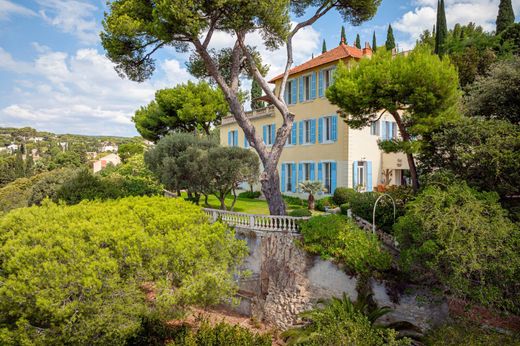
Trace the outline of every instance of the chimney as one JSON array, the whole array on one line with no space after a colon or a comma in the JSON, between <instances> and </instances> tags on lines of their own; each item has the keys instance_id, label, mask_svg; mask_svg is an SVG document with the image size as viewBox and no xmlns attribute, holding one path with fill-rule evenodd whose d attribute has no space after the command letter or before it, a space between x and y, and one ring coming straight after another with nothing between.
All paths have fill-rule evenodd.
<instances>
[{"instance_id":1,"label":"chimney","mask_svg":"<svg viewBox=\"0 0 520 346\"><path fill-rule=\"evenodd\" d=\"M365 46L362 50L363 54L363 56L366 56L371 57L373 53L372 49L369 43L370 42L365 42Z\"/></svg>"}]
</instances>

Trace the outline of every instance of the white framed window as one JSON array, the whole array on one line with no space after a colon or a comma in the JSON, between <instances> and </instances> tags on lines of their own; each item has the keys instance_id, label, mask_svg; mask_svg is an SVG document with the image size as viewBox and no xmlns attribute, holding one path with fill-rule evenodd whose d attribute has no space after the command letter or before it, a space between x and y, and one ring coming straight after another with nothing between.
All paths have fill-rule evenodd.
<instances>
[{"instance_id":1,"label":"white framed window","mask_svg":"<svg viewBox=\"0 0 520 346\"><path fill-rule=\"evenodd\" d=\"M273 145L274 144L275 134L274 135L275 129L275 125L273 124L268 124L267 126L266 124L267 131L267 135L265 139L265 144L269 146Z\"/></svg>"},{"instance_id":2,"label":"white framed window","mask_svg":"<svg viewBox=\"0 0 520 346\"><path fill-rule=\"evenodd\" d=\"M311 75L301 77L303 78L303 84L304 88L303 93L303 100L305 101L310 100L311 90L311 84L312 80L311 79Z\"/></svg>"},{"instance_id":3,"label":"white framed window","mask_svg":"<svg viewBox=\"0 0 520 346\"><path fill-rule=\"evenodd\" d=\"M286 86L287 98L286 103L289 104L293 104L293 83L296 83L296 81L292 80L288 81L287 80Z\"/></svg>"},{"instance_id":4,"label":"white framed window","mask_svg":"<svg viewBox=\"0 0 520 346\"><path fill-rule=\"evenodd\" d=\"M312 174L311 175L312 164L308 162L304 162L306 163L303 163L303 177L302 181L307 181L311 180Z\"/></svg>"},{"instance_id":5,"label":"white framed window","mask_svg":"<svg viewBox=\"0 0 520 346\"><path fill-rule=\"evenodd\" d=\"M293 191L293 185L296 183L292 181L293 179L293 165L289 163L287 164L286 165L286 182L285 191Z\"/></svg>"},{"instance_id":6,"label":"white framed window","mask_svg":"<svg viewBox=\"0 0 520 346\"><path fill-rule=\"evenodd\" d=\"M333 74L335 69L333 68L322 71L324 72L323 73L324 83L324 88L327 89L333 82Z\"/></svg>"},{"instance_id":7,"label":"white framed window","mask_svg":"<svg viewBox=\"0 0 520 346\"><path fill-rule=\"evenodd\" d=\"M379 136L380 134L380 124L379 120L375 121L372 121L371 123L370 130L370 134L373 135Z\"/></svg>"},{"instance_id":8,"label":"white framed window","mask_svg":"<svg viewBox=\"0 0 520 346\"><path fill-rule=\"evenodd\" d=\"M366 162L364 161L359 161L358 164L357 168L358 186L365 187L366 187Z\"/></svg>"},{"instance_id":9,"label":"white framed window","mask_svg":"<svg viewBox=\"0 0 520 346\"><path fill-rule=\"evenodd\" d=\"M332 116L328 116L323 118L323 139L326 143L327 142L333 141L332 128L333 117Z\"/></svg>"},{"instance_id":10,"label":"white framed window","mask_svg":"<svg viewBox=\"0 0 520 346\"><path fill-rule=\"evenodd\" d=\"M238 145L238 130L230 130L228 136L228 146L235 147L239 146Z\"/></svg>"},{"instance_id":11,"label":"white framed window","mask_svg":"<svg viewBox=\"0 0 520 346\"><path fill-rule=\"evenodd\" d=\"M296 130L297 132L296 127L297 129L296 123L293 123L293 125L290 133L287 139L286 144L287 145L296 145Z\"/></svg>"},{"instance_id":12,"label":"white framed window","mask_svg":"<svg viewBox=\"0 0 520 346\"><path fill-rule=\"evenodd\" d=\"M332 192L332 163L330 162L323 162L323 184L327 194L333 193Z\"/></svg>"},{"instance_id":13,"label":"white framed window","mask_svg":"<svg viewBox=\"0 0 520 346\"><path fill-rule=\"evenodd\" d=\"M306 144L311 143L311 127L312 129L311 121L309 120L305 120L304 123L304 137L303 135L304 143Z\"/></svg>"}]
</instances>

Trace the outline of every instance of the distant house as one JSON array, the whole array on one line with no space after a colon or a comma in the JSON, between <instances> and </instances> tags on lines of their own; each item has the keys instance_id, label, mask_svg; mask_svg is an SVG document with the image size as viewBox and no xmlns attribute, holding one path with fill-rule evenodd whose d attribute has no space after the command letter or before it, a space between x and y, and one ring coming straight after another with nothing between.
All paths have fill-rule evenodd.
<instances>
[{"instance_id":1,"label":"distant house","mask_svg":"<svg viewBox=\"0 0 520 346\"><path fill-rule=\"evenodd\" d=\"M116 144L108 142L104 142L101 147L99 151L102 152L111 152L115 153L118 151L118 147Z\"/></svg>"},{"instance_id":2,"label":"distant house","mask_svg":"<svg viewBox=\"0 0 520 346\"><path fill-rule=\"evenodd\" d=\"M115 166L119 165L121 163L121 159L120 158L117 154L113 153L106 156L105 156L98 160L93 163L93 172L96 173L102 170L107 167L108 164L111 164Z\"/></svg>"},{"instance_id":3,"label":"distant house","mask_svg":"<svg viewBox=\"0 0 520 346\"><path fill-rule=\"evenodd\" d=\"M19 145L13 143L8 146L7 145L7 150L11 152L12 153L13 153L19 150Z\"/></svg>"},{"instance_id":4,"label":"distant house","mask_svg":"<svg viewBox=\"0 0 520 346\"><path fill-rule=\"evenodd\" d=\"M86 152L87 158L90 160L95 159L97 157L98 153L94 151L95 152Z\"/></svg>"},{"instance_id":5,"label":"distant house","mask_svg":"<svg viewBox=\"0 0 520 346\"><path fill-rule=\"evenodd\" d=\"M34 143L43 141L44 139L44 137L31 137L30 136L29 141L35 142Z\"/></svg>"}]
</instances>

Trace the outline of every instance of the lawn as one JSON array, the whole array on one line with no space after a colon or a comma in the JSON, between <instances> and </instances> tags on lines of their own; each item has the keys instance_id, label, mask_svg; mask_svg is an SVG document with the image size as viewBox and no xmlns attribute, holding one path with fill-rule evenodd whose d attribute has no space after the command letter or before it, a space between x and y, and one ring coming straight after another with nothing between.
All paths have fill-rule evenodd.
<instances>
[{"instance_id":1,"label":"lawn","mask_svg":"<svg viewBox=\"0 0 520 346\"><path fill-rule=\"evenodd\" d=\"M269 210L268 205L266 201L261 199L256 199L244 198L238 197L233 211L238 212L242 212L252 214L258 214L269 215ZM220 202L214 195L210 195L208 199L208 206L204 206L204 199L202 196L200 203L201 206L210 208L219 209L220 207ZM233 196L229 194L226 198L226 205L229 209L233 201ZM288 204L288 211L295 209L304 208L300 205ZM188 197L185 192L180 195L184 198Z\"/></svg>"}]
</instances>

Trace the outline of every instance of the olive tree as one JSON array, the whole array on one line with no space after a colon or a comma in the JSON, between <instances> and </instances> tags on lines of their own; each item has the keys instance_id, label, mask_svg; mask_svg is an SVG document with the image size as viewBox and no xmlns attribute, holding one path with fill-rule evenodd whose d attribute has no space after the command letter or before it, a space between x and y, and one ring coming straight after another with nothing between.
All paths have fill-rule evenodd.
<instances>
[{"instance_id":1,"label":"olive tree","mask_svg":"<svg viewBox=\"0 0 520 346\"><path fill-rule=\"evenodd\" d=\"M264 168L260 178L263 192L268 202L271 214L286 214L285 206L281 193L277 166L285 143L290 133L295 115L289 109L283 99L286 84L293 61L292 39L301 29L311 25L332 10L337 10L345 21L358 24L373 17L382 0L311 0L295 1L279 0L263 1L223 0L219 1L185 0L116 0L109 2L103 23L102 43L110 60L114 62L118 73L135 81L144 81L153 74L155 63L152 57L155 52L164 47L172 47L185 52L189 50L203 62L203 67L222 91L232 114L251 145L257 152ZM273 146L269 149L245 113L239 87L239 79L246 73L258 83L269 100L281 114L283 122L277 133ZM286 46L286 63L280 87L275 93L262 75L265 70L258 63L258 52L246 43L247 36L256 32L260 34L266 47L273 49ZM217 31L229 34L234 40L232 47L225 48L229 53L227 59L218 59L219 54L209 48ZM290 13L299 18L306 17L292 26Z\"/></svg>"}]
</instances>

